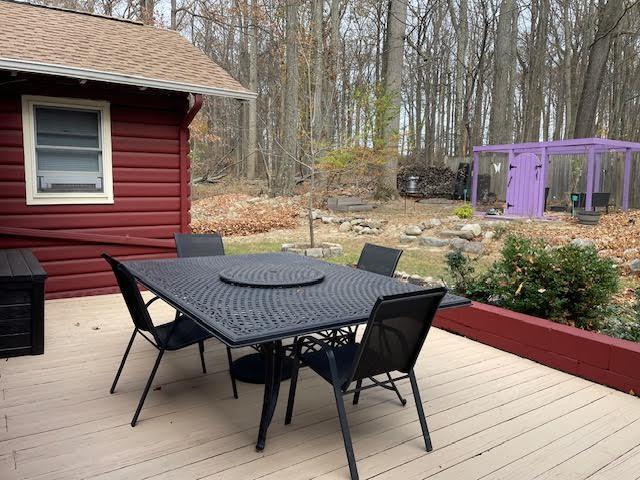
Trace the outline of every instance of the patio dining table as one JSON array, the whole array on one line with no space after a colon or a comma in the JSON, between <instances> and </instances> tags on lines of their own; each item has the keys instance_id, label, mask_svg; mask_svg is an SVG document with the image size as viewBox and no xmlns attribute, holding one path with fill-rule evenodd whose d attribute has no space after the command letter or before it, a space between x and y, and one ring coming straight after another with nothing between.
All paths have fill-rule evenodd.
<instances>
[{"instance_id":1,"label":"patio dining table","mask_svg":"<svg viewBox=\"0 0 640 480\"><path fill-rule=\"evenodd\" d=\"M264 450L267 432L277 404L284 355L283 340L301 335L366 323L377 297L419 290L424 288L370 272L287 253L258 254L133 261L124 263L138 282L176 309L192 318L222 342L231 347L260 345L265 358L265 380L263 404L256 449ZM447 293L440 308L461 307L470 303L467 299Z\"/></svg>"}]
</instances>

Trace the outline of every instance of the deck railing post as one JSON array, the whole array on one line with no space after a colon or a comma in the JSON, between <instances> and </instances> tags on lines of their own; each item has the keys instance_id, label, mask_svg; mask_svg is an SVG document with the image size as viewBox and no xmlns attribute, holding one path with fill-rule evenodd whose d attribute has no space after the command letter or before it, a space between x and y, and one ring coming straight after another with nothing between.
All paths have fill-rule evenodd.
<instances>
[{"instance_id":1,"label":"deck railing post","mask_svg":"<svg viewBox=\"0 0 640 480\"><path fill-rule=\"evenodd\" d=\"M595 160L595 156L594 147L592 145L588 149L587 172L587 178L585 206L585 211L592 211L592 200L594 181Z\"/></svg>"},{"instance_id":2,"label":"deck railing post","mask_svg":"<svg viewBox=\"0 0 640 480\"><path fill-rule=\"evenodd\" d=\"M473 153L472 176L472 181L471 202L474 209L475 209L477 205L478 189L479 163L479 153L475 151Z\"/></svg>"},{"instance_id":3,"label":"deck railing post","mask_svg":"<svg viewBox=\"0 0 640 480\"><path fill-rule=\"evenodd\" d=\"M630 149L626 149L625 152L624 167L623 186L622 207L623 211L627 211L629 208L629 197L630 189L631 171L631 167L632 153Z\"/></svg>"}]
</instances>

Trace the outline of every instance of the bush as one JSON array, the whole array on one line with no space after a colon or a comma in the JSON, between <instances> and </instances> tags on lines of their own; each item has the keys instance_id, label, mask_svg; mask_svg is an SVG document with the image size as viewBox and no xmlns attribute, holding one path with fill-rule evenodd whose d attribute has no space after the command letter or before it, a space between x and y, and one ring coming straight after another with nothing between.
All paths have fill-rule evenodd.
<instances>
[{"instance_id":1,"label":"bush","mask_svg":"<svg viewBox=\"0 0 640 480\"><path fill-rule=\"evenodd\" d=\"M619 276L615 266L610 260L600 258L594 248L582 248L572 245L552 249L541 241L509 236L505 242L502 252L502 258L494 263L487 272L477 275L470 271L466 262L451 256L447 257L449 270L456 283L454 287L459 293L475 300L491 303L516 311L574 325L589 330L598 329L613 295L619 290Z\"/></svg>"},{"instance_id":2,"label":"bush","mask_svg":"<svg viewBox=\"0 0 640 480\"><path fill-rule=\"evenodd\" d=\"M456 207L453 212L455 216L456 216L461 219L468 219L472 218L473 214L473 209L471 205L469 204L464 204L464 205Z\"/></svg>"}]
</instances>

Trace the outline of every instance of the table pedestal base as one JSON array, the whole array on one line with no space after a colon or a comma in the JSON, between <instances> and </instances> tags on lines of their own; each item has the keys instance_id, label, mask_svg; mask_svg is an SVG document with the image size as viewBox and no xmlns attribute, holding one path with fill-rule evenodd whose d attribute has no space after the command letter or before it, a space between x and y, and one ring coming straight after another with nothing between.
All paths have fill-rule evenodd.
<instances>
[{"instance_id":1,"label":"table pedestal base","mask_svg":"<svg viewBox=\"0 0 640 480\"><path fill-rule=\"evenodd\" d=\"M233 361L231 367L231 373L236 380L253 384L265 384L265 372L266 368L264 354L260 353L253 354L248 354ZM282 359L282 366L280 380L288 380L291 376L293 361L289 356Z\"/></svg>"}]
</instances>

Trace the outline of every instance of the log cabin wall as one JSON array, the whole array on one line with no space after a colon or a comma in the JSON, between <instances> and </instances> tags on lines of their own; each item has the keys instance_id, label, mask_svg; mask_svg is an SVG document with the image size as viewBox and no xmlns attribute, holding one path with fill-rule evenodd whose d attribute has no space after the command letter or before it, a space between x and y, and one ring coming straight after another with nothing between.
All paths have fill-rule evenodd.
<instances>
[{"instance_id":1,"label":"log cabin wall","mask_svg":"<svg viewBox=\"0 0 640 480\"><path fill-rule=\"evenodd\" d=\"M110 86L93 82L81 84L78 80L19 74L15 77L0 71L0 248L31 248L49 276L46 286L47 299L116 292L115 280L106 263L99 256L101 252L106 252L122 260L145 258L167 258L175 255L173 232L188 231L190 206L188 128L185 121L189 108L187 94L145 90L134 87ZM24 94L109 101L111 116L114 203L103 205L26 205L21 99Z\"/></svg>"}]
</instances>

